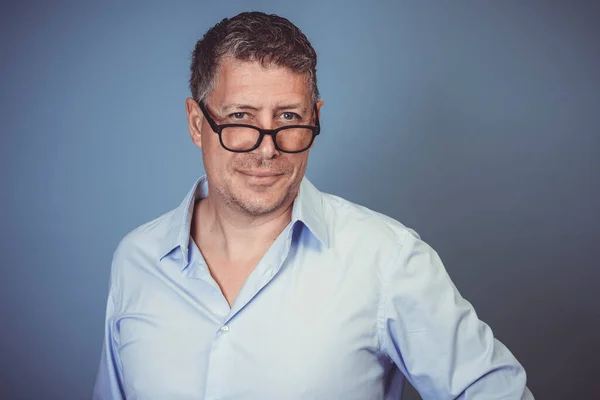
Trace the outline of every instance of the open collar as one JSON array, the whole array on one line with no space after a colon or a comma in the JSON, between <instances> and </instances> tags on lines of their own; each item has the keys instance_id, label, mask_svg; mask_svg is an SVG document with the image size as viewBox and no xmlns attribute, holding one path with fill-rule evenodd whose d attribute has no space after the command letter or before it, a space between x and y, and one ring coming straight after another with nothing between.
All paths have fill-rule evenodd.
<instances>
[{"instance_id":1,"label":"open collar","mask_svg":"<svg viewBox=\"0 0 600 400\"><path fill-rule=\"evenodd\" d=\"M195 202L208 196L208 183L207 176L205 175L198 179L179 206L170 213L167 230L162 242L159 256L160 260L177 250L182 257L182 269L188 264L190 233ZM328 247L328 238L322 202L322 193L304 176L297 196L294 202L292 212L292 224L300 220L324 246Z\"/></svg>"}]
</instances>

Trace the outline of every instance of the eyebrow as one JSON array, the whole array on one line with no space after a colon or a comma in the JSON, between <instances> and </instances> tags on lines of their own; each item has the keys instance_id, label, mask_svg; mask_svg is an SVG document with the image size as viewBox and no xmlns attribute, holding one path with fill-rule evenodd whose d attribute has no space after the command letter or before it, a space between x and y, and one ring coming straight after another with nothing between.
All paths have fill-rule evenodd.
<instances>
[{"instance_id":1,"label":"eyebrow","mask_svg":"<svg viewBox=\"0 0 600 400\"><path fill-rule=\"evenodd\" d=\"M231 104L227 104L221 107L220 111L224 113L232 109L244 109L257 111L258 109L259 108L250 105L238 103L235 103Z\"/></svg>"},{"instance_id":2,"label":"eyebrow","mask_svg":"<svg viewBox=\"0 0 600 400\"><path fill-rule=\"evenodd\" d=\"M306 113L307 109L302 103L293 103L289 104L286 104L278 106L274 109L277 111L290 110L297 110L301 112L302 113Z\"/></svg>"},{"instance_id":3,"label":"eyebrow","mask_svg":"<svg viewBox=\"0 0 600 400\"><path fill-rule=\"evenodd\" d=\"M251 105L239 103L233 103L231 104L227 104L221 107L220 110L221 113L225 113L232 109L257 111L261 109ZM306 113L307 109L302 103L292 103L288 104L285 104L275 107L275 111L292 110L298 110L302 113Z\"/></svg>"}]
</instances>

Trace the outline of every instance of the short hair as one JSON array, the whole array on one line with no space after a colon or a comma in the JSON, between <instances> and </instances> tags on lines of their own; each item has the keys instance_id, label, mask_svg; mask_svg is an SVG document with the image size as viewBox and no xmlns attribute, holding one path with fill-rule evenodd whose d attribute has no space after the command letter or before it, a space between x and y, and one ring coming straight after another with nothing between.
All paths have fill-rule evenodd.
<instances>
[{"instance_id":1,"label":"short hair","mask_svg":"<svg viewBox=\"0 0 600 400\"><path fill-rule=\"evenodd\" d=\"M213 88L221 61L227 56L240 61L256 61L265 67L272 65L286 67L295 73L306 74L307 82L312 90L312 99L315 103L319 98L316 75L317 55L307 38L301 30L287 19L274 14L267 14L260 12L243 12L229 19L225 18L207 31L197 43L193 52L190 66L191 72L189 83L193 99L199 102L205 100Z\"/></svg>"}]
</instances>

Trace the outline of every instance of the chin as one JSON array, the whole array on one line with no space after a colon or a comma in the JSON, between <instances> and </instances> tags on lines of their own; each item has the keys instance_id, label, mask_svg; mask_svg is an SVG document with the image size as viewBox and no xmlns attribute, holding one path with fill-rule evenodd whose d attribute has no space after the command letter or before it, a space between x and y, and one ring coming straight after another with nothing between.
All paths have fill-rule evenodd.
<instances>
[{"instance_id":1,"label":"chin","mask_svg":"<svg viewBox=\"0 0 600 400\"><path fill-rule=\"evenodd\" d=\"M289 197L289 193L285 191L277 193L272 188L271 192L267 191L262 193L257 193L253 191L245 191L238 196L233 196L233 202L237 207L239 209L248 215L257 216L268 214L273 212L283 207Z\"/></svg>"},{"instance_id":2,"label":"chin","mask_svg":"<svg viewBox=\"0 0 600 400\"><path fill-rule=\"evenodd\" d=\"M270 198L255 198L248 201L245 201L240 204L244 210L248 214L257 216L260 215L268 214L277 210L282 207L285 200L287 196L277 196L280 197L275 199L268 197Z\"/></svg>"},{"instance_id":3,"label":"chin","mask_svg":"<svg viewBox=\"0 0 600 400\"><path fill-rule=\"evenodd\" d=\"M259 216L272 213L287 205L294 191L293 175L284 174L274 179L261 180L246 176L238 171L234 171L237 172L233 174L220 185L216 185L215 190L220 193L220 197L231 207L249 216Z\"/></svg>"}]
</instances>

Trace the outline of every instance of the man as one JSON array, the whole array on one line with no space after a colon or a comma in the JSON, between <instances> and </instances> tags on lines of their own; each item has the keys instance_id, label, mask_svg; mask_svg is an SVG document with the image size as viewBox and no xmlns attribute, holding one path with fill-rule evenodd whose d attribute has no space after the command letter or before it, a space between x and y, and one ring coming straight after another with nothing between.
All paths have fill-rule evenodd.
<instances>
[{"instance_id":1,"label":"man","mask_svg":"<svg viewBox=\"0 0 600 400\"><path fill-rule=\"evenodd\" d=\"M94 394L94 399L399 399L405 376L425 399L531 399L524 369L456 290L436 253L412 231L393 219L319 191L304 177L309 150L320 131L319 119L321 107L316 79L316 54L304 34L287 19L252 11L220 22L197 43L192 59L190 84L193 97L185 102L191 140L201 148L206 175L197 182L178 208L132 231L120 242L113 259L103 354Z\"/></svg>"}]
</instances>

